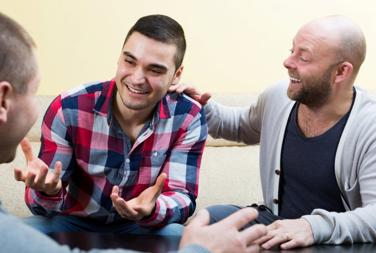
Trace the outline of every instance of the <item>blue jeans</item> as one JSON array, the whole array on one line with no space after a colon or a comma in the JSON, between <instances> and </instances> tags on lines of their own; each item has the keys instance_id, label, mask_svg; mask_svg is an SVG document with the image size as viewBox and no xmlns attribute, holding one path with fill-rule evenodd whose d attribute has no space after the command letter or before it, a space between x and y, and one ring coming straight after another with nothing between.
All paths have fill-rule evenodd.
<instances>
[{"instance_id":1,"label":"blue jeans","mask_svg":"<svg viewBox=\"0 0 376 253\"><path fill-rule=\"evenodd\" d=\"M101 233L117 233L140 234L150 234L166 236L181 236L184 228L184 226L180 224L174 223L166 225L162 228L156 229L151 228L143 227L139 225L134 222L129 221L125 221L121 223L108 224L104 224L98 223L90 219L74 216L67 216L59 215L51 217L47 217L38 215L34 215L23 219L24 223L36 229L45 234L56 232L77 232L81 231Z\"/></svg>"},{"instance_id":2,"label":"blue jeans","mask_svg":"<svg viewBox=\"0 0 376 253\"><path fill-rule=\"evenodd\" d=\"M223 219L237 211L243 208L243 207L238 206L234 205L215 205L213 206L207 207L207 209L210 215L210 224L212 224L217 222ZM260 205L254 204L247 207L252 207L258 210L258 217L247 225L244 227L247 227L256 224L261 224L268 225L272 223L277 220L283 219L282 217L274 215L270 209L263 205Z\"/></svg>"}]
</instances>

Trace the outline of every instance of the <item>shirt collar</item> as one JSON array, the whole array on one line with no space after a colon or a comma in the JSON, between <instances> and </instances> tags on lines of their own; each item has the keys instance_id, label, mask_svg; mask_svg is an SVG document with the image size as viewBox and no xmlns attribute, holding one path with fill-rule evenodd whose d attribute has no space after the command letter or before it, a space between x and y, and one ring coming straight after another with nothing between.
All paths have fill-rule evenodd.
<instances>
[{"instance_id":1,"label":"shirt collar","mask_svg":"<svg viewBox=\"0 0 376 253\"><path fill-rule=\"evenodd\" d=\"M103 88L95 105L93 111L103 116L107 115L111 109L111 105L113 100L113 96L115 95L116 87L115 81L114 79L109 81L102 84Z\"/></svg>"}]
</instances>

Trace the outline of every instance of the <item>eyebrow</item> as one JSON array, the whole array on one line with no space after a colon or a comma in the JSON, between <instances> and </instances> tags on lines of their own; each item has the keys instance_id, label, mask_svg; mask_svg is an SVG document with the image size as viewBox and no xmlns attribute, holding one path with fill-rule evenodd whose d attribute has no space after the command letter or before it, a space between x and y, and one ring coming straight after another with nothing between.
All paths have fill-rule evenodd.
<instances>
[{"instance_id":1,"label":"eyebrow","mask_svg":"<svg viewBox=\"0 0 376 253\"><path fill-rule=\"evenodd\" d=\"M123 55L131 58L135 60L137 60L135 56L134 56L130 53L131 52L123 51Z\"/></svg>"},{"instance_id":2,"label":"eyebrow","mask_svg":"<svg viewBox=\"0 0 376 253\"><path fill-rule=\"evenodd\" d=\"M305 47L299 47L298 49L303 52L305 52L312 53L312 52L309 48Z\"/></svg>"},{"instance_id":3,"label":"eyebrow","mask_svg":"<svg viewBox=\"0 0 376 253\"><path fill-rule=\"evenodd\" d=\"M162 71L167 71L168 69L167 67L161 64L155 63L154 63L147 65L151 68L157 68L161 70ZM137 58L129 52L127 51L123 51L123 55L131 58L134 60L137 60Z\"/></svg>"},{"instance_id":4,"label":"eyebrow","mask_svg":"<svg viewBox=\"0 0 376 253\"><path fill-rule=\"evenodd\" d=\"M301 46L296 48L299 50L305 52L312 53L311 49L305 46ZM293 40L292 47L293 48L297 47L296 46L294 41Z\"/></svg>"}]
</instances>

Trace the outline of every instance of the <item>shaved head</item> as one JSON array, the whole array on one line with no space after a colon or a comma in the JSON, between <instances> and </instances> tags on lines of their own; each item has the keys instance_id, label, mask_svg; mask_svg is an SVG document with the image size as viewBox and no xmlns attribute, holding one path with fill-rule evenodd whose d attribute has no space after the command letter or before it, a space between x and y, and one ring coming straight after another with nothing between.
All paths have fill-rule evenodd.
<instances>
[{"instance_id":1,"label":"shaved head","mask_svg":"<svg viewBox=\"0 0 376 253\"><path fill-rule=\"evenodd\" d=\"M322 40L326 40L328 43L332 45L333 49L337 51L337 60L350 62L353 66L355 76L358 72L365 58L366 54L366 44L364 35L362 31L359 26L355 24L352 20L343 16L329 16L323 18L317 19L310 22L303 26L300 30L307 29L314 30L316 35L321 37Z\"/></svg>"}]
</instances>

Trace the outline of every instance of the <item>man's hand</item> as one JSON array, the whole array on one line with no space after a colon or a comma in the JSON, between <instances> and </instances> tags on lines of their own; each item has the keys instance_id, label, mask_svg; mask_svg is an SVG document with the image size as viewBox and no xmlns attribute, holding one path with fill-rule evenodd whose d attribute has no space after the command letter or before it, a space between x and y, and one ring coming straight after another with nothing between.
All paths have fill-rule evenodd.
<instances>
[{"instance_id":1,"label":"man's hand","mask_svg":"<svg viewBox=\"0 0 376 253\"><path fill-rule=\"evenodd\" d=\"M298 219L294 219L278 220L267 226L267 234L255 242L261 245L265 249L269 249L279 244L281 249L290 249L298 247L304 247L312 245L314 242L314 240L310 224L303 218Z\"/></svg>"},{"instance_id":2,"label":"man's hand","mask_svg":"<svg viewBox=\"0 0 376 253\"><path fill-rule=\"evenodd\" d=\"M212 225L208 225L209 221L209 214L207 210L201 210L191 221L184 231L180 244L180 249L190 244L197 244L207 248L210 252L217 253L238 252L240 253L245 252L250 253L255 252L259 252L259 245L254 244L255 240L265 235L266 229L264 225L254 225L243 230L241 230L244 226L256 218L258 214L256 210L252 208L243 208L226 218Z\"/></svg>"},{"instance_id":3,"label":"man's hand","mask_svg":"<svg viewBox=\"0 0 376 253\"><path fill-rule=\"evenodd\" d=\"M24 181L25 185L38 191L43 192L48 195L55 195L61 190L62 186L62 182L60 176L62 170L62 166L61 162L56 162L55 167L53 172L50 172L47 165L41 160L33 155L31 146L29 141L25 138L20 143L21 147L26 159L27 165L26 169L24 170L17 168L14 169L14 176L17 181Z\"/></svg>"},{"instance_id":4,"label":"man's hand","mask_svg":"<svg viewBox=\"0 0 376 253\"><path fill-rule=\"evenodd\" d=\"M112 190L111 197L112 203L115 208L121 217L130 220L140 220L145 217L151 214L155 206L156 201L162 190L167 177L166 173L161 173L158 177L156 181L155 185L152 186L146 189L137 197L127 201L120 197L119 188L118 186L114 186Z\"/></svg>"},{"instance_id":5,"label":"man's hand","mask_svg":"<svg viewBox=\"0 0 376 253\"><path fill-rule=\"evenodd\" d=\"M172 92L183 93L183 92L192 98L197 101L202 105L205 105L211 97L211 94L207 93L202 93L198 91L198 89L189 84L179 83L180 84L171 85L169 89L169 92Z\"/></svg>"}]
</instances>

